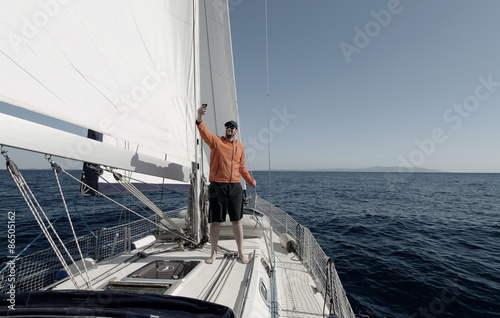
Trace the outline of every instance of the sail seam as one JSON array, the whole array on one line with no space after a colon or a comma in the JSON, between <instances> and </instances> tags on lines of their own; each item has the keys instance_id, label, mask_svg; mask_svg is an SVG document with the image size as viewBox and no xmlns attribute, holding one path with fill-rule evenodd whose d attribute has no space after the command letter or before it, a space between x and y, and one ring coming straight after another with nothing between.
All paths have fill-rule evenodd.
<instances>
[{"instance_id":1,"label":"sail seam","mask_svg":"<svg viewBox=\"0 0 500 318\"><path fill-rule=\"evenodd\" d=\"M9 56L2 50L0 50L1 53L10 60L17 66L21 69L28 75L32 78L48 91L57 98L62 101L62 99L49 88L41 82L27 70Z\"/></svg>"}]
</instances>

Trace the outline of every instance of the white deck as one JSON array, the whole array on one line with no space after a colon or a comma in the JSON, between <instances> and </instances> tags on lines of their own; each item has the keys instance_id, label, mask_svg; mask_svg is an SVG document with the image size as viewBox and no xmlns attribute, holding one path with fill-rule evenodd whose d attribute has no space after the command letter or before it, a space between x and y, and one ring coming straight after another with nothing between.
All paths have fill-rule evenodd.
<instances>
[{"instance_id":1,"label":"white deck","mask_svg":"<svg viewBox=\"0 0 500 318\"><path fill-rule=\"evenodd\" d=\"M153 260L197 260L202 261L183 279L179 279L167 290L166 294L202 299L228 306L233 309L237 317L243 306L243 312L240 317L270 317L271 283L261 259L268 263L268 256L264 238L245 238L245 253L252 257L252 262L246 265L234 259L224 259L223 252L219 250L219 256L214 264L207 264L203 261L210 256L210 245L208 244L202 249L191 251L179 251L155 253L169 247L175 247L177 243L157 243L145 250L150 255L146 258L130 258L140 250L123 254L102 263L88 271L94 289L105 289L110 281L127 281L132 279L125 277ZM322 317L323 303L322 294L315 292L315 285L311 277L301 262L297 261L297 257L286 252L279 244L278 237L273 237L276 256L276 297L278 304L279 313L278 317ZM233 239L220 240L219 245L232 251L236 251L236 245ZM57 285L57 289L74 289L73 283L69 280ZM81 288L86 288L81 277L76 277ZM261 289L267 290L267 300L261 294ZM164 280L157 280L151 284L163 284Z\"/></svg>"}]
</instances>

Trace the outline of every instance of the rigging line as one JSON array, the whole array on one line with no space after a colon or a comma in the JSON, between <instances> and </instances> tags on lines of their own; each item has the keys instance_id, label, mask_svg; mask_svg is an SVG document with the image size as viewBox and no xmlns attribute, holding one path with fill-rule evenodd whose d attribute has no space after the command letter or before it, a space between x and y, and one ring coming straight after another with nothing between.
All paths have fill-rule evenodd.
<instances>
[{"instance_id":1,"label":"rigging line","mask_svg":"<svg viewBox=\"0 0 500 318\"><path fill-rule=\"evenodd\" d=\"M268 131L270 131L271 104L270 97L270 90L269 67L269 41L268 32L269 34L268 25L268 4L267 0L265 0L265 33L266 67L266 93L267 99ZM268 132L268 169L269 191L269 201L271 201L272 190L271 183L271 144L270 135ZM272 218L272 210L270 206L270 214Z\"/></svg>"},{"instance_id":2,"label":"rigging line","mask_svg":"<svg viewBox=\"0 0 500 318\"><path fill-rule=\"evenodd\" d=\"M36 242L44 233L42 232L40 232L26 247L12 259L12 262L16 262L28 248ZM62 212L49 226L49 228L55 225L55 224L64 214L64 212ZM0 276L8 267L9 269L9 264L6 264L6 266L0 270Z\"/></svg>"},{"instance_id":3,"label":"rigging line","mask_svg":"<svg viewBox=\"0 0 500 318\"><path fill-rule=\"evenodd\" d=\"M7 156L6 158L8 162L7 166L8 170L15 182L36 221L43 232L61 264L67 272L75 287L75 288L79 289L79 287L75 280L74 276L66 263L62 254L49 232L49 227L45 225L45 223L39 211L40 210L48 224L50 224L50 222L39 203L26 182L15 164ZM71 255L53 227L50 227L71 260L73 261Z\"/></svg>"},{"instance_id":4,"label":"rigging line","mask_svg":"<svg viewBox=\"0 0 500 318\"><path fill-rule=\"evenodd\" d=\"M125 178L121 174L114 172L113 175L115 179L131 193L138 199L147 206L159 216L169 223L178 231L184 235L184 231L175 223L168 217L166 217L160 209L141 192L131 183Z\"/></svg>"},{"instance_id":5,"label":"rigging line","mask_svg":"<svg viewBox=\"0 0 500 318\"><path fill-rule=\"evenodd\" d=\"M270 87L269 64L269 29L268 20L269 22L268 13L268 1L266 0L264 1L265 9L265 29L266 63L266 79L267 101L268 125L268 131L270 131L271 113ZM270 242L269 249L270 247L271 271L271 278L272 282L271 295L271 313L272 317L276 317L276 307L277 303L276 299L276 257L274 251L273 235L270 235ZM272 234L273 230L272 222L273 218L272 206L271 202L272 196L271 164L271 141L270 134L268 134L268 164L269 168L268 175L269 203L270 231ZM271 257L274 255L273 259Z\"/></svg>"},{"instance_id":6,"label":"rigging line","mask_svg":"<svg viewBox=\"0 0 500 318\"><path fill-rule=\"evenodd\" d=\"M125 206L114 200L108 196L91 187L87 185L90 188L100 195L104 197L114 203L126 210L134 214L140 218L149 222L156 226L160 227L165 230L177 236L181 239L188 241L192 243L197 244L197 243L185 235L183 236L171 230L163 224L154 222ZM61 171L63 172L71 178L80 183L83 183L63 169Z\"/></svg>"},{"instance_id":7,"label":"rigging line","mask_svg":"<svg viewBox=\"0 0 500 318\"><path fill-rule=\"evenodd\" d=\"M131 196L129 192L125 192L120 189L114 184L110 182L105 178L101 175L100 178L106 182L106 183L112 187L119 193L124 196L125 196L125 199L129 199ZM150 217L154 213L150 213L145 209L132 200L128 201L135 205L144 212L144 213L149 214ZM120 215L120 219L118 220L118 224L122 223L121 222L123 212ZM113 172L107 168L103 168L103 170L105 170L111 173ZM124 223L130 222L130 218L127 222L125 215L124 219L125 219ZM93 168L89 165L88 166L89 168ZM83 222L83 219L80 215L80 217ZM94 204L95 206L95 201ZM76 210L76 205L75 208Z\"/></svg>"},{"instance_id":8,"label":"rigging line","mask_svg":"<svg viewBox=\"0 0 500 318\"><path fill-rule=\"evenodd\" d=\"M179 191L172 190L165 187L166 183L165 182L166 178L161 177L162 181L161 185L156 186L158 187L151 188L151 190L162 190L162 195L163 193L163 191L166 190L176 193L184 195L184 193ZM146 181L145 181L132 177L132 175L128 176L124 176L128 179L136 182L137 183L151 185L151 183ZM111 173L114 173L110 170L104 169L107 171ZM107 181L109 184L113 186L113 184L108 181ZM114 187L118 190L119 190L116 186ZM165 160L167 160L166 157Z\"/></svg>"},{"instance_id":9,"label":"rigging line","mask_svg":"<svg viewBox=\"0 0 500 318\"><path fill-rule=\"evenodd\" d=\"M60 168L49 156L47 159L51 165L53 169L57 183L61 196L71 230L73 235L78 252L83 264L86 280L83 276L83 274L78 265L72 258L72 260L79 274L84 280L89 288L92 289L92 286L90 278L88 275L88 270L85 261L84 257L83 257L79 242L75 232L73 224L67 205L58 175Z\"/></svg>"},{"instance_id":10,"label":"rigging line","mask_svg":"<svg viewBox=\"0 0 500 318\"><path fill-rule=\"evenodd\" d=\"M90 234L94 236L95 238L103 243L98 236L96 236L94 232L90 229L89 225L86 223L78 209L77 206L79 198L77 197L75 197L72 202L72 205L75 210L77 213L80 219L88 230L89 230Z\"/></svg>"},{"instance_id":11,"label":"rigging line","mask_svg":"<svg viewBox=\"0 0 500 318\"><path fill-rule=\"evenodd\" d=\"M126 197L126 199L132 198L131 197L131 193L129 192L123 191L114 184L109 181L104 177L100 174L100 178L105 181L108 185L114 188L117 192ZM132 200L130 200L131 204L133 203L135 205L145 213L149 215L150 216L154 214L152 213L151 213ZM102 169L112 174L113 170L108 167L103 167ZM135 181L142 182L146 185L148 183L137 179L135 179L130 177L126 177L128 178ZM91 165L86 166L88 167L95 170Z\"/></svg>"}]
</instances>

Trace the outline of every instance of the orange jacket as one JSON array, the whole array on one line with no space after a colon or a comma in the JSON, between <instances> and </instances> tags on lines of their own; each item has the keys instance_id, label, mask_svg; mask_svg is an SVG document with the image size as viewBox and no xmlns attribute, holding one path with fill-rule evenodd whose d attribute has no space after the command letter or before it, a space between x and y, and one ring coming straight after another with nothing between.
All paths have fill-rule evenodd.
<instances>
[{"instance_id":1,"label":"orange jacket","mask_svg":"<svg viewBox=\"0 0 500 318\"><path fill-rule=\"evenodd\" d=\"M255 187L255 181L251 176L247 170L244 163L244 148L243 144L236 140L230 141L224 137L217 136L211 133L206 126L202 120L197 126L201 136L211 149L210 154L210 169L209 182L236 183L240 182L240 175L244 178L247 183L253 187Z\"/></svg>"}]
</instances>

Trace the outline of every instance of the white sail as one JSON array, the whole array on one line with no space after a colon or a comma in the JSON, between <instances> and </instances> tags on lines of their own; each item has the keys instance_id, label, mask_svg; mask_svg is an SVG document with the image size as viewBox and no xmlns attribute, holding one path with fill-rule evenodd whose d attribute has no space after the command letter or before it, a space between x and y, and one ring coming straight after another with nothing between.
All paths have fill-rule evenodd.
<instances>
[{"instance_id":1,"label":"white sail","mask_svg":"<svg viewBox=\"0 0 500 318\"><path fill-rule=\"evenodd\" d=\"M0 13L0 95L1 101L103 133L162 154L167 154L190 161L194 161L195 128L193 124L196 106L195 32L193 32L196 21L194 3L190 1L146 1L106 1L46 2L44 1L3 1Z\"/></svg>"},{"instance_id":2,"label":"white sail","mask_svg":"<svg viewBox=\"0 0 500 318\"><path fill-rule=\"evenodd\" d=\"M196 110L203 102L211 105L206 120L209 129L218 134L227 120L238 120L234 79L228 6L227 1L188 1L184 0L156 1L126 1L117 0L102 2L96 1L53 3L7 1L3 3L0 22L0 100L36 112L84 127L103 134L102 143L117 148L116 155L125 162L113 165L108 164L115 155L108 150L105 157L97 156L95 151L79 154L70 158L132 171L133 175L121 172L132 180L159 184L172 183L164 178L188 183L193 163L206 156L197 150L195 120ZM45 143L34 130L19 131L11 127L8 133L13 136L23 136L21 148L43 152L37 145ZM43 147L53 154L65 156L65 150L73 141L58 142L55 138L53 147ZM199 212L195 206L193 225L199 224ZM208 174L207 160L202 160L202 174ZM144 161L147 157L161 159L164 163L153 160ZM8 139L0 138L3 144L12 145ZM201 181L197 175L196 188L200 187ZM98 150L98 142L93 142L93 149ZM144 177L144 173L160 178ZM105 182L112 182L113 178L107 177Z\"/></svg>"},{"instance_id":3,"label":"white sail","mask_svg":"<svg viewBox=\"0 0 500 318\"><path fill-rule=\"evenodd\" d=\"M200 6L200 39L201 87L200 98L202 103L206 103L208 106L207 115L203 118L209 130L218 135L224 134L224 123L230 120L234 120L239 122L235 84L232 49L229 16L227 3L220 1L201 1Z\"/></svg>"}]
</instances>

